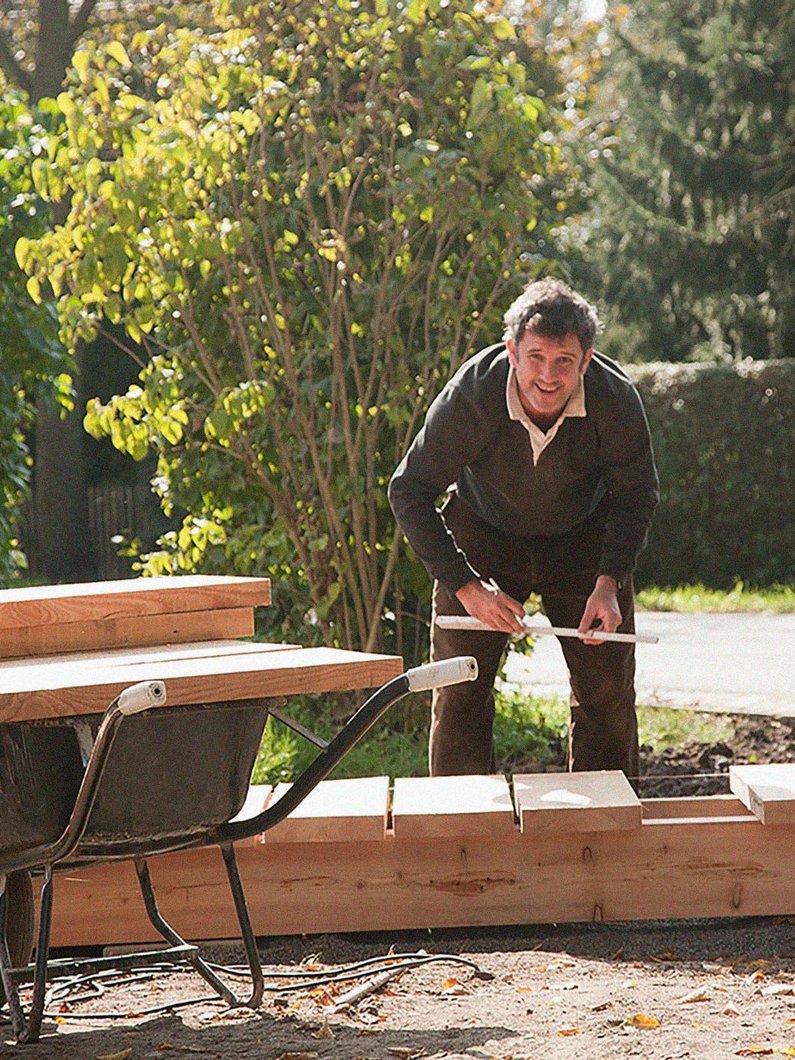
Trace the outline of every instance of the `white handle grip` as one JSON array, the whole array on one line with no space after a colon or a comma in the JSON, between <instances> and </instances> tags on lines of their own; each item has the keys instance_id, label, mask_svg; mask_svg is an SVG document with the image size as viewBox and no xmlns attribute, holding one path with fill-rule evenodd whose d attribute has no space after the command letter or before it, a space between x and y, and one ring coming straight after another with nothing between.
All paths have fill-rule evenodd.
<instances>
[{"instance_id":1,"label":"white handle grip","mask_svg":"<svg viewBox=\"0 0 795 1060\"><path fill-rule=\"evenodd\" d=\"M118 708L124 715L130 715L155 706L164 705L167 701L166 685L161 681L144 681L131 686L123 690L118 697Z\"/></svg>"},{"instance_id":2,"label":"white handle grip","mask_svg":"<svg viewBox=\"0 0 795 1060\"><path fill-rule=\"evenodd\" d=\"M584 635L574 628L532 625L528 619L524 619L525 635L536 636L550 636L584 638L623 643L643 643L656 644L660 638L651 635L619 633L610 633L595 628ZM436 620L436 625L441 629L496 632L485 623L471 616L439 616Z\"/></svg>"},{"instance_id":3,"label":"white handle grip","mask_svg":"<svg viewBox=\"0 0 795 1060\"><path fill-rule=\"evenodd\" d=\"M423 665L406 671L410 692L417 692L475 680L478 675L478 666L475 658L468 656L460 656Z\"/></svg>"}]
</instances>

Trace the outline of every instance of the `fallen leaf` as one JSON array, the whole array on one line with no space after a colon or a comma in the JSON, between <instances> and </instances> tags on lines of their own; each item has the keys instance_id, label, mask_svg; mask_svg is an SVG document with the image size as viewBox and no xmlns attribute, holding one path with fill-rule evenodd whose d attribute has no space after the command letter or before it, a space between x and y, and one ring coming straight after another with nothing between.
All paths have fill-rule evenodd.
<instances>
[{"instance_id":1,"label":"fallen leaf","mask_svg":"<svg viewBox=\"0 0 795 1060\"><path fill-rule=\"evenodd\" d=\"M678 961L680 959L677 953L670 951L666 951L653 955L652 959L658 961Z\"/></svg>"},{"instance_id":2,"label":"fallen leaf","mask_svg":"<svg viewBox=\"0 0 795 1060\"><path fill-rule=\"evenodd\" d=\"M597 1012L604 1011L612 1007L613 1003L608 1000L592 1007L590 1011Z\"/></svg>"},{"instance_id":3,"label":"fallen leaf","mask_svg":"<svg viewBox=\"0 0 795 1060\"><path fill-rule=\"evenodd\" d=\"M757 970L751 973L744 979L744 983L750 985L765 980L765 973L760 967Z\"/></svg>"},{"instance_id":4,"label":"fallen leaf","mask_svg":"<svg viewBox=\"0 0 795 1060\"><path fill-rule=\"evenodd\" d=\"M384 1021L385 1017L379 1015L373 1012L362 1012L358 1014L358 1020L366 1025L372 1025Z\"/></svg>"},{"instance_id":5,"label":"fallen leaf","mask_svg":"<svg viewBox=\"0 0 795 1060\"><path fill-rule=\"evenodd\" d=\"M701 988L696 988L678 999L678 1003L683 1004L701 1002L709 1000L709 993L707 989Z\"/></svg>"},{"instance_id":6,"label":"fallen leaf","mask_svg":"<svg viewBox=\"0 0 795 1060\"><path fill-rule=\"evenodd\" d=\"M737 1051L734 1055L742 1056L774 1055L775 1050L772 1048L761 1046L752 1046Z\"/></svg>"},{"instance_id":7,"label":"fallen leaf","mask_svg":"<svg viewBox=\"0 0 795 1060\"><path fill-rule=\"evenodd\" d=\"M206 1048L187 1045L179 1045L166 1041L164 1041L157 1046L157 1049L161 1051L174 1051L200 1053L203 1055L207 1055ZM219 1056L222 1054L213 1054Z\"/></svg>"},{"instance_id":8,"label":"fallen leaf","mask_svg":"<svg viewBox=\"0 0 795 1060\"><path fill-rule=\"evenodd\" d=\"M325 1017L322 1025L317 1032L313 1033L312 1038L319 1040L331 1040L335 1037L328 1023L328 1018Z\"/></svg>"},{"instance_id":9,"label":"fallen leaf","mask_svg":"<svg viewBox=\"0 0 795 1060\"><path fill-rule=\"evenodd\" d=\"M563 1028L557 1031L559 1036L573 1036L581 1033L581 1029L577 1026L573 1026L569 1027Z\"/></svg>"},{"instance_id":10,"label":"fallen leaf","mask_svg":"<svg viewBox=\"0 0 795 1060\"><path fill-rule=\"evenodd\" d=\"M656 1029L660 1027L660 1021L655 1017L643 1013L639 1013L625 1020L626 1025L636 1027L642 1029Z\"/></svg>"},{"instance_id":11,"label":"fallen leaf","mask_svg":"<svg viewBox=\"0 0 795 1060\"><path fill-rule=\"evenodd\" d=\"M445 980L442 986L442 992L449 996L460 996L470 994L471 990L466 986L456 979L451 977Z\"/></svg>"},{"instance_id":12,"label":"fallen leaf","mask_svg":"<svg viewBox=\"0 0 795 1060\"><path fill-rule=\"evenodd\" d=\"M782 1054L786 1056L791 1056L795 1057L795 1046L790 1046L782 1050Z\"/></svg>"},{"instance_id":13,"label":"fallen leaf","mask_svg":"<svg viewBox=\"0 0 795 1060\"><path fill-rule=\"evenodd\" d=\"M785 996L795 994L795 987L789 984L773 984L762 988L761 987L760 993L764 996Z\"/></svg>"}]
</instances>

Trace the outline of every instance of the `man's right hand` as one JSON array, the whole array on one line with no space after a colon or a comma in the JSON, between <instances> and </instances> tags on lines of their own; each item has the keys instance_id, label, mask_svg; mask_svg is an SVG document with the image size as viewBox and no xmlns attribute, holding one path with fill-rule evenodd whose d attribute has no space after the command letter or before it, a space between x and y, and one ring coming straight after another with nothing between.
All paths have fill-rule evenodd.
<instances>
[{"instance_id":1,"label":"man's right hand","mask_svg":"<svg viewBox=\"0 0 795 1060\"><path fill-rule=\"evenodd\" d=\"M455 595L469 615L483 622L496 631L512 634L523 632L522 620L525 614L523 605L501 590L493 583L488 583L478 579L473 579L458 590Z\"/></svg>"}]
</instances>

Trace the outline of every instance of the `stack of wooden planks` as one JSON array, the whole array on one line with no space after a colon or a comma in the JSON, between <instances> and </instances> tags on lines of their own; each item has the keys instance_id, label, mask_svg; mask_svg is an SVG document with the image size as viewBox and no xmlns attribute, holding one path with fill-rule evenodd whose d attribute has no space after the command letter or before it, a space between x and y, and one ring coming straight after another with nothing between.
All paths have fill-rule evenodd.
<instances>
[{"instance_id":1,"label":"stack of wooden planks","mask_svg":"<svg viewBox=\"0 0 795 1060\"><path fill-rule=\"evenodd\" d=\"M72 585L29 587L0 591L0 658L33 657L92 649L126 648L244 637L254 634L253 606L268 605L272 598L269 578L181 576L110 581Z\"/></svg>"},{"instance_id":2,"label":"stack of wooden planks","mask_svg":"<svg viewBox=\"0 0 795 1060\"><path fill-rule=\"evenodd\" d=\"M323 782L287 819L264 834L236 846L255 931L259 935L582 921L794 914L795 906L795 765L737 767L731 771L732 796L638 800L622 774L613 772L513 776L402 778L391 784L387 777ZM146 942L156 939L135 896L137 887L131 865L103 865L57 877L53 944L67 946ZM156 858L151 867L163 912L186 937L194 939L234 937L236 929L218 850L201 849ZM241 815L249 817L279 796L281 790L255 786Z\"/></svg>"},{"instance_id":3,"label":"stack of wooden planks","mask_svg":"<svg viewBox=\"0 0 795 1060\"><path fill-rule=\"evenodd\" d=\"M253 607L270 603L270 580L265 578L182 576L73 585L0 590L0 723L101 713L122 689L141 680L161 679L167 683L168 703L173 705L377 687L403 670L399 657L239 640L254 633Z\"/></svg>"}]
</instances>

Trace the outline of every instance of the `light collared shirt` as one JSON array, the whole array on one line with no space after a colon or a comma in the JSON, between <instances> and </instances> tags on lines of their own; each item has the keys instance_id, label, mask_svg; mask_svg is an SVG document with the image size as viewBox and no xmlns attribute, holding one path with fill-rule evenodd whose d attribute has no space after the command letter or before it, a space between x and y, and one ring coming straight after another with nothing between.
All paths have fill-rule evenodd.
<instances>
[{"instance_id":1,"label":"light collared shirt","mask_svg":"<svg viewBox=\"0 0 795 1060\"><path fill-rule=\"evenodd\" d=\"M521 423L528 433L532 447L534 467L538 462L540 455L555 437L564 419L568 417L586 417L584 382L581 374L579 378L578 386L565 405L558 418L548 431L544 432L528 416L521 401L514 367L510 364L506 385L506 402L509 418Z\"/></svg>"}]
</instances>

